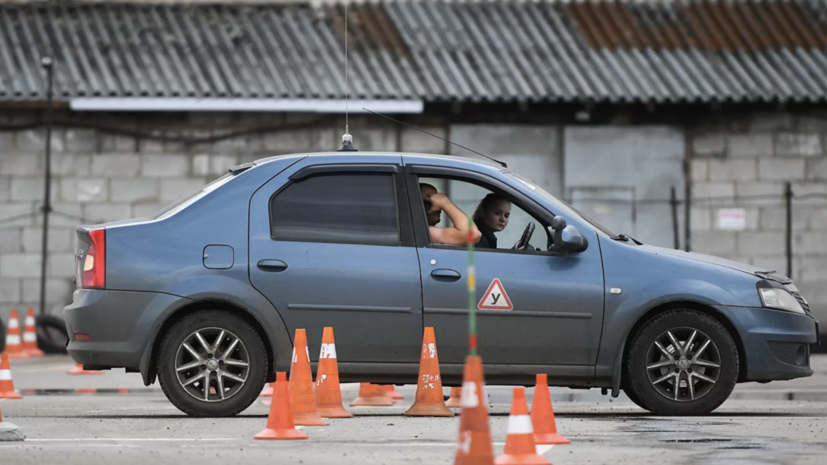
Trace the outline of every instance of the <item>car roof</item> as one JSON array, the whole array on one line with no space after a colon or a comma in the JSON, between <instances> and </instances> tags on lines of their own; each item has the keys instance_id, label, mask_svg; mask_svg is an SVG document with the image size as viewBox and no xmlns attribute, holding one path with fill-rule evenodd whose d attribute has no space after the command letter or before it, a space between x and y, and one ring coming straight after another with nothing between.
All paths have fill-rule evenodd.
<instances>
[{"instance_id":1,"label":"car roof","mask_svg":"<svg viewBox=\"0 0 827 465\"><path fill-rule=\"evenodd\" d=\"M495 163L484 159L480 159L463 156L412 152L374 151L351 151L347 152L331 151L314 152L285 154L266 157L252 161L255 165L260 165L274 161L288 158L299 157L336 156L358 157L363 156L397 158L401 156L411 156L439 160L456 162L457 161L491 167L498 169L504 169L501 165Z\"/></svg>"}]
</instances>

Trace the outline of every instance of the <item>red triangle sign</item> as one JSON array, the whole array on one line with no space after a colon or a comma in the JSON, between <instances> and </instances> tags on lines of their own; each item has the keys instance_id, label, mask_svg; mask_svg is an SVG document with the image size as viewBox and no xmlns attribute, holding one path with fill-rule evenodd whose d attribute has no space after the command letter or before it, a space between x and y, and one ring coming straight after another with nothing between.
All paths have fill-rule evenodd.
<instances>
[{"instance_id":1,"label":"red triangle sign","mask_svg":"<svg viewBox=\"0 0 827 465\"><path fill-rule=\"evenodd\" d=\"M512 310L513 306L502 284L498 278L495 278L490 285L478 304L478 309L483 310Z\"/></svg>"}]
</instances>

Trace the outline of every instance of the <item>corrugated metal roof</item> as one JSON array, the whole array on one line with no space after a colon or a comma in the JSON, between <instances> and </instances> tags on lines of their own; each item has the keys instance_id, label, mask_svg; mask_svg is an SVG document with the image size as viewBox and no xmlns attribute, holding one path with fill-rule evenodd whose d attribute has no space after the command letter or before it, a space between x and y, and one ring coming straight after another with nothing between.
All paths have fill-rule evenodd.
<instances>
[{"instance_id":1,"label":"corrugated metal roof","mask_svg":"<svg viewBox=\"0 0 827 465\"><path fill-rule=\"evenodd\" d=\"M811 102L827 100L827 1L801 0L522 1L516 0L473 2L414 0L389 2L351 4L349 20L350 96L367 99L423 99L427 102L444 101L550 102L569 101L649 102L776 101ZM43 100L46 86L39 58L54 46L56 62L55 95L62 100L79 97L136 97L341 98L344 94L344 5L274 4L265 5L69 4L63 2L51 7L40 3L0 5L0 100Z\"/></svg>"}]
</instances>

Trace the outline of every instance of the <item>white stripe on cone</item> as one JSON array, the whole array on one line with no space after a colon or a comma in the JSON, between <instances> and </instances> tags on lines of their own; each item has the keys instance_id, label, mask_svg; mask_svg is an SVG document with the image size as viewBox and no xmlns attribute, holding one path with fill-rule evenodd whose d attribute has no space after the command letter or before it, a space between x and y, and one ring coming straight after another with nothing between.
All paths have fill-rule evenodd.
<instances>
[{"instance_id":1,"label":"white stripe on cone","mask_svg":"<svg viewBox=\"0 0 827 465\"><path fill-rule=\"evenodd\" d=\"M25 321L25 325L28 326L33 326L35 325L35 321L33 317L29 316L27 316Z\"/></svg>"},{"instance_id":2,"label":"white stripe on cone","mask_svg":"<svg viewBox=\"0 0 827 465\"><path fill-rule=\"evenodd\" d=\"M337 359L336 351L334 343L326 344L328 343L322 343L321 348L320 359Z\"/></svg>"},{"instance_id":3,"label":"white stripe on cone","mask_svg":"<svg viewBox=\"0 0 827 465\"><path fill-rule=\"evenodd\" d=\"M5 370L0 370L0 381L11 381L12 379L11 373L10 370L4 369Z\"/></svg>"},{"instance_id":4,"label":"white stripe on cone","mask_svg":"<svg viewBox=\"0 0 827 465\"><path fill-rule=\"evenodd\" d=\"M23 341L26 342L36 342L36 334L32 332L25 332L23 336Z\"/></svg>"},{"instance_id":5,"label":"white stripe on cone","mask_svg":"<svg viewBox=\"0 0 827 465\"><path fill-rule=\"evenodd\" d=\"M17 319L11 319L9 323L9 327L10 329L15 328L19 328L19 323Z\"/></svg>"},{"instance_id":6,"label":"white stripe on cone","mask_svg":"<svg viewBox=\"0 0 827 465\"><path fill-rule=\"evenodd\" d=\"M12 345L18 345L22 342L19 335L14 335L8 334L6 338L6 344L7 346Z\"/></svg>"},{"instance_id":7,"label":"white stripe on cone","mask_svg":"<svg viewBox=\"0 0 827 465\"><path fill-rule=\"evenodd\" d=\"M510 416L508 426L508 434L533 434L533 428L531 418L529 415L519 415L515 416Z\"/></svg>"}]
</instances>

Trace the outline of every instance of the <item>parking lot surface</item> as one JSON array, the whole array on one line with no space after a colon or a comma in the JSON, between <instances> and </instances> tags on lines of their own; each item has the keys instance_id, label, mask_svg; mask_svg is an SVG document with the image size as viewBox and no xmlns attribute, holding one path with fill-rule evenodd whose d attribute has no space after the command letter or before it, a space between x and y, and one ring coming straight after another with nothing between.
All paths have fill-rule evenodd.
<instances>
[{"instance_id":1,"label":"parking lot surface","mask_svg":"<svg viewBox=\"0 0 827 465\"><path fill-rule=\"evenodd\" d=\"M300 427L310 438L304 441L255 441L252 437L266 427L268 407L259 400L237 418L188 418L168 402L157 384L145 388L137 375L115 370L99 375L66 375L73 363L68 357L50 356L45 358L13 361L12 369L16 389L24 395L23 400L0 400L4 421L16 424L27 437L23 442L0 443L0 464L171 464L185 463L216 464L261 461L289 464L389 464L408 463L453 464L460 418L410 418L402 415L413 401L416 386L396 387L406 398L392 407L348 407L356 396L358 385L342 384L343 403L355 418L329 420L329 427ZM730 400L711 415L700 417L657 417L637 407L622 395L617 400L598 392L551 388L558 429L572 444L538 449L553 464L768 464L823 464L827 451L827 355L818 355L813 358L814 377L787 382L739 385ZM503 452L512 392L509 387L489 386L490 420L495 456ZM533 388L526 391L530 403Z\"/></svg>"}]
</instances>

